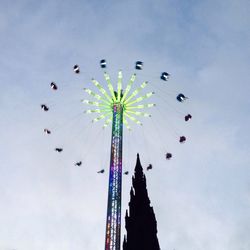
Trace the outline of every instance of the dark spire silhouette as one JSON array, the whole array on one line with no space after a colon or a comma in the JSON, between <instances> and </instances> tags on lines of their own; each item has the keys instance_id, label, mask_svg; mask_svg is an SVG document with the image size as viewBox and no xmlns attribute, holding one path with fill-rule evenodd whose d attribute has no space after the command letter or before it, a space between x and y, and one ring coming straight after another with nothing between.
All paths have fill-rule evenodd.
<instances>
[{"instance_id":1,"label":"dark spire silhouette","mask_svg":"<svg viewBox=\"0 0 250 250\"><path fill-rule=\"evenodd\" d=\"M126 211L125 220L125 226L128 234L124 237L123 246L123 250L160 250L159 244L157 236L157 224L155 216L153 209L150 205L150 201L148 195L146 184L146 178L143 172L143 169L140 162L139 154L137 154L137 159L135 169L135 173L132 179L132 185L130 193L129 214L127 209Z\"/></svg>"}]
</instances>

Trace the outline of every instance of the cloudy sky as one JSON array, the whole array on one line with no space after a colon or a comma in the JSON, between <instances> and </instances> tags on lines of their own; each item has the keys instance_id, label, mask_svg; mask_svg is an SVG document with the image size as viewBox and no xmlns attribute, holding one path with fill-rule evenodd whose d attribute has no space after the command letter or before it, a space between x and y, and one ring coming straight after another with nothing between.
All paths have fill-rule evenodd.
<instances>
[{"instance_id":1,"label":"cloudy sky","mask_svg":"<svg viewBox=\"0 0 250 250\"><path fill-rule=\"evenodd\" d=\"M126 81L134 71L134 62L140 60L144 62L144 70L138 73L136 85L147 79L150 83L145 93L152 90L157 94L150 100L158 105L149 111L153 116L149 119L142 119L142 128L132 124L133 132L124 131L124 169L131 173L123 178L123 192L122 213L123 217L128 204L132 173L138 151L144 168L151 162L154 170L146 172L149 195L158 221L158 237L162 250L250 250L250 211L250 136L249 131L250 121L249 76L250 54L250 3L246 0L175 1L171 0L101 1L6 1L0 0L0 6L0 212L0 250L95 250L104 248L109 157L110 151L110 128L102 130L102 123L91 124L92 117L84 114L85 106L79 101L87 97L82 88L91 86L90 80L93 76L104 85L103 71L99 68L99 60L105 58L108 63L108 70L115 85L118 70L122 69ZM190 98L184 103L178 103L174 97L181 92ZM171 73L171 79L165 84L158 76L164 71ZM52 92L48 86L52 80L60 86L57 92ZM73 64L80 64L81 74L77 75L72 71ZM41 112L40 103L49 104L50 112ZM177 140L180 135L187 136L187 142L181 146ZM190 112L194 118L185 124L183 116ZM166 161L163 156L167 151L173 154L172 161ZM55 146L61 146L65 149L61 155L54 151ZM42 132L46 126L53 131L49 137ZM75 167L74 163L79 160L83 161L83 167ZM103 176L95 173L103 167L106 171Z\"/></svg>"}]
</instances>

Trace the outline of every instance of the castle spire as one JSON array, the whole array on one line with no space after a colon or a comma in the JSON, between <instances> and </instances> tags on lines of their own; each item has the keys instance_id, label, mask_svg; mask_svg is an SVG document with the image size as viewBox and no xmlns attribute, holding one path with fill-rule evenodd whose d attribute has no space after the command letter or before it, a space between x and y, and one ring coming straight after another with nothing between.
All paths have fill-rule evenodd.
<instances>
[{"instance_id":1,"label":"castle spire","mask_svg":"<svg viewBox=\"0 0 250 250\"><path fill-rule=\"evenodd\" d=\"M137 157L135 169L135 173L137 173L140 174L138 173L143 174L143 169L141 165L139 154L140 153L137 153Z\"/></svg>"},{"instance_id":2,"label":"castle spire","mask_svg":"<svg viewBox=\"0 0 250 250\"><path fill-rule=\"evenodd\" d=\"M143 169L141 165L139 154L137 154L137 157L134 176L132 178L132 187L130 192L129 213L126 209L125 226L127 231L127 235L124 239L123 246L123 250L160 250L159 244L157 236L157 224L154 213L153 209L150 205L150 201L148 196L146 184L146 178L143 172Z\"/></svg>"}]
</instances>

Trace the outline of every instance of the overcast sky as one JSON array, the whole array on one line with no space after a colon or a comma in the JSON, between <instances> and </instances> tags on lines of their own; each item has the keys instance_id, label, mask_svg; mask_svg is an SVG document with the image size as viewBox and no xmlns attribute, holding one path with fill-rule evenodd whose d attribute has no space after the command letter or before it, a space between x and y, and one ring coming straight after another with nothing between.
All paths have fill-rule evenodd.
<instances>
[{"instance_id":1,"label":"overcast sky","mask_svg":"<svg viewBox=\"0 0 250 250\"><path fill-rule=\"evenodd\" d=\"M153 114L150 119L142 119L143 127L132 124L132 132L124 131L124 142L123 169L131 172L123 178L122 218L128 205L131 180L138 151L144 170L149 163L153 163L153 169L146 172L149 196L158 221L158 236L161 250L250 250L250 143L250 110L250 79L249 75L250 55L250 2L246 0L175 1L171 0L105 1L0 1L0 219L0 250L91 250L104 249L104 245L111 129L102 130L102 122L91 124L93 116L84 114L85 107L79 100L89 98L82 88L88 87L98 92L90 82L91 77L106 85L98 62L105 57L114 86L116 82L118 69L122 70L126 82L134 71L134 62L140 60L144 62L143 72L138 72L136 86L148 79L149 85L144 92L155 91L155 96L149 101L158 105L147 112ZM158 79L162 71L168 71L172 76L167 83ZM175 98L178 93L183 93L190 98L184 103L178 103ZM80 65L82 74L76 75L72 70L74 64ZM60 88L55 92L51 91L49 84L54 80ZM181 145L177 142L180 135L187 136L187 142ZM42 103L49 105L50 111L46 113L39 108ZM187 123L182 118L189 112L194 118ZM167 152L173 153L173 159L166 161L163 155ZM46 126L53 131L49 137L42 132ZM63 147L64 151L60 155L53 150L57 146ZM73 166L75 162L81 160L84 164L80 167ZM103 168L107 171L102 175L95 173ZM125 232L123 218L122 239Z\"/></svg>"}]
</instances>

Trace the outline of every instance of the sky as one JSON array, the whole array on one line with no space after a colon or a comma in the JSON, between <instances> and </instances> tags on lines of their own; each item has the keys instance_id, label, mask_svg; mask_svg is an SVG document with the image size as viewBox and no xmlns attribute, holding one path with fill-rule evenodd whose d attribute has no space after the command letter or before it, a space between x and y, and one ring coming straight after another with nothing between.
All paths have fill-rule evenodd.
<instances>
[{"instance_id":1,"label":"sky","mask_svg":"<svg viewBox=\"0 0 250 250\"><path fill-rule=\"evenodd\" d=\"M85 107L80 100L88 97L82 88L87 87L95 90L90 81L92 76L105 86L103 71L98 64L101 59L107 59L107 69L115 86L118 70L122 69L125 83L134 72L134 65L137 60L144 62L143 70L137 73L136 85L146 80L150 83L145 92L156 91L150 102L155 103L156 107L146 111L152 113L152 118L142 119L143 126L132 125L131 133L124 129L123 148L123 169L129 171L129 175L123 177L122 218L128 206L132 175L138 153L145 171L149 196L156 215L161 250L250 250L250 211L250 135L248 131L250 124L249 74L250 56L250 2L246 0L175 1L169 0L103 1L0 1L0 207L0 250L78 250L82 249L95 250L104 248L111 127L102 130L102 122L91 124L93 116L84 114ZM168 82L160 81L159 76L164 70L172 74ZM179 92L189 97L185 103L178 103L175 98ZM194 117L187 124L182 118L189 112ZM49 85L53 81L58 84L58 91L52 92ZM50 111L46 113L39 108L42 103L49 105ZM178 138L181 134L187 137L186 144L179 144ZM80 66L81 72L78 76L72 71L75 64ZM171 152L174 156L169 162L164 158L165 152ZM46 126L53 131L49 137L42 132ZM57 146L63 147L64 151L60 155L53 150ZM74 166L75 161L83 160L81 168ZM145 169L150 162L154 166L150 172ZM106 172L102 175L95 173L103 167ZM122 239L125 232L123 218L122 225Z\"/></svg>"}]
</instances>

